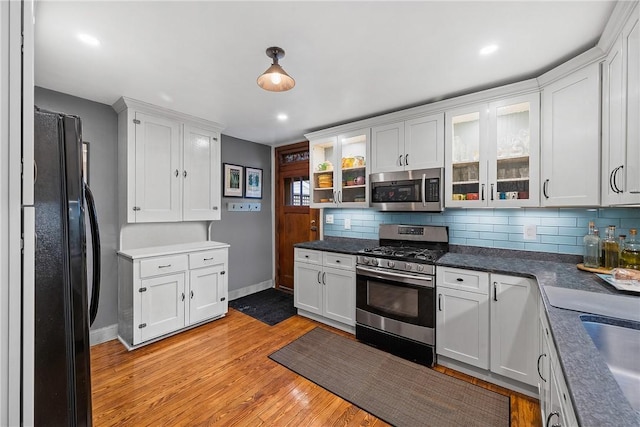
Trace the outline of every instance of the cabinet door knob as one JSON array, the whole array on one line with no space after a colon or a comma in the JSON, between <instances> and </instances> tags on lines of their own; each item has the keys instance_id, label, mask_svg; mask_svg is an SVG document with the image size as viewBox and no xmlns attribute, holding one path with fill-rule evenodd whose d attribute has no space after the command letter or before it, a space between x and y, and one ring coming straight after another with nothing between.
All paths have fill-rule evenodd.
<instances>
[{"instance_id":1,"label":"cabinet door knob","mask_svg":"<svg viewBox=\"0 0 640 427\"><path fill-rule=\"evenodd\" d=\"M143 287L139 289L139 291L140 293L148 291L147 290L147 288L145 287Z\"/></svg>"},{"instance_id":2,"label":"cabinet door knob","mask_svg":"<svg viewBox=\"0 0 640 427\"><path fill-rule=\"evenodd\" d=\"M220 271L222 272L219 274L224 275L226 274L226 271Z\"/></svg>"},{"instance_id":3,"label":"cabinet door knob","mask_svg":"<svg viewBox=\"0 0 640 427\"><path fill-rule=\"evenodd\" d=\"M185 177L186 179L187 175L187 171L185 171L187 170L183 171L183 177Z\"/></svg>"},{"instance_id":4,"label":"cabinet door knob","mask_svg":"<svg viewBox=\"0 0 640 427\"><path fill-rule=\"evenodd\" d=\"M193 299L194 295L194 293L192 289L190 292L190 299Z\"/></svg>"},{"instance_id":5,"label":"cabinet door knob","mask_svg":"<svg viewBox=\"0 0 640 427\"><path fill-rule=\"evenodd\" d=\"M179 172L177 168L175 171L175 177L178 177L179 176Z\"/></svg>"},{"instance_id":6,"label":"cabinet door knob","mask_svg":"<svg viewBox=\"0 0 640 427\"><path fill-rule=\"evenodd\" d=\"M147 325L146 323L139 324L139 329L145 328Z\"/></svg>"},{"instance_id":7,"label":"cabinet door knob","mask_svg":"<svg viewBox=\"0 0 640 427\"><path fill-rule=\"evenodd\" d=\"M185 295L183 292L181 295L181 300L184 301L185 299Z\"/></svg>"},{"instance_id":8,"label":"cabinet door knob","mask_svg":"<svg viewBox=\"0 0 640 427\"><path fill-rule=\"evenodd\" d=\"M225 301L226 299L226 297L223 297L219 300L221 301Z\"/></svg>"}]
</instances>

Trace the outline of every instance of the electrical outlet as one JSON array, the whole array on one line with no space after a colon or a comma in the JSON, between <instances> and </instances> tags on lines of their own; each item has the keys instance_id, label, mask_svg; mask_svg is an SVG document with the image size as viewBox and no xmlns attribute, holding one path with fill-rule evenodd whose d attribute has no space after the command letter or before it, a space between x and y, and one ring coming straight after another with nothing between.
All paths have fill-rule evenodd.
<instances>
[{"instance_id":1,"label":"electrical outlet","mask_svg":"<svg viewBox=\"0 0 640 427\"><path fill-rule=\"evenodd\" d=\"M325 217L325 222L328 224L334 224L334 215L332 214L326 214Z\"/></svg>"},{"instance_id":2,"label":"electrical outlet","mask_svg":"<svg viewBox=\"0 0 640 427\"><path fill-rule=\"evenodd\" d=\"M529 224L523 226L523 235L524 240L536 240L537 238L537 228L535 224Z\"/></svg>"},{"instance_id":3,"label":"electrical outlet","mask_svg":"<svg viewBox=\"0 0 640 427\"><path fill-rule=\"evenodd\" d=\"M349 230L351 229L351 219L349 218L345 218L344 223L344 229Z\"/></svg>"}]
</instances>

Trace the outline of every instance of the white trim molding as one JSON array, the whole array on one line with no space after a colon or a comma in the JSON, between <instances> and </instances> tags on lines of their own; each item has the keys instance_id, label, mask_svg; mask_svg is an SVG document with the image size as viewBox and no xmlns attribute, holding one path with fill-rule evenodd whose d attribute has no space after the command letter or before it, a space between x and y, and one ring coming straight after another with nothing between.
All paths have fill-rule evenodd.
<instances>
[{"instance_id":1,"label":"white trim molding","mask_svg":"<svg viewBox=\"0 0 640 427\"><path fill-rule=\"evenodd\" d=\"M235 290L228 292L228 297L229 301L233 300L265 290L274 287L274 283L273 280L268 280L260 283L248 286Z\"/></svg>"}]
</instances>

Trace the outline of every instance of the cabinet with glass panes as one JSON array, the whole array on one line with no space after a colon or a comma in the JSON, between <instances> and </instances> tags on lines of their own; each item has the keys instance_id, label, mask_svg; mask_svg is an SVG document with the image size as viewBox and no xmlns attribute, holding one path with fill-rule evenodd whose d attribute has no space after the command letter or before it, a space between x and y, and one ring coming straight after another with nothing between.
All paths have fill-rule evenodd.
<instances>
[{"instance_id":1,"label":"cabinet with glass panes","mask_svg":"<svg viewBox=\"0 0 640 427\"><path fill-rule=\"evenodd\" d=\"M317 208L324 207L364 207L368 206L367 192L369 141L369 129L363 129L335 136L331 136L310 141L310 174L312 178L312 184L311 207Z\"/></svg>"},{"instance_id":2,"label":"cabinet with glass panes","mask_svg":"<svg viewBox=\"0 0 640 427\"><path fill-rule=\"evenodd\" d=\"M445 194L445 207L502 206L538 206L539 199L539 93L482 104L449 111L446 115L447 130L445 158L446 164L445 179L448 183Z\"/></svg>"}]
</instances>

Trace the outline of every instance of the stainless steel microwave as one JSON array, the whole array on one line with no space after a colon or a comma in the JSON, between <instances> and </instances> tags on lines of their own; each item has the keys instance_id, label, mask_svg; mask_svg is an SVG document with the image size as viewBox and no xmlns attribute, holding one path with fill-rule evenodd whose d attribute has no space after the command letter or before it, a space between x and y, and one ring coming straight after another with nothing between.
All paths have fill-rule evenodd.
<instances>
[{"instance_id":1,"label":"stainless steel microwave","mask_svg":"<svg viewBox=\"0 0 640 427\"><path fill-rule=\"evenodd\" d=\"M444 207L444 187L443 182L444 168L427 169L371 174L369 179L370 185L370 206L383 211L412 211L441 212Z\"/></svg>"}]
</instances>

